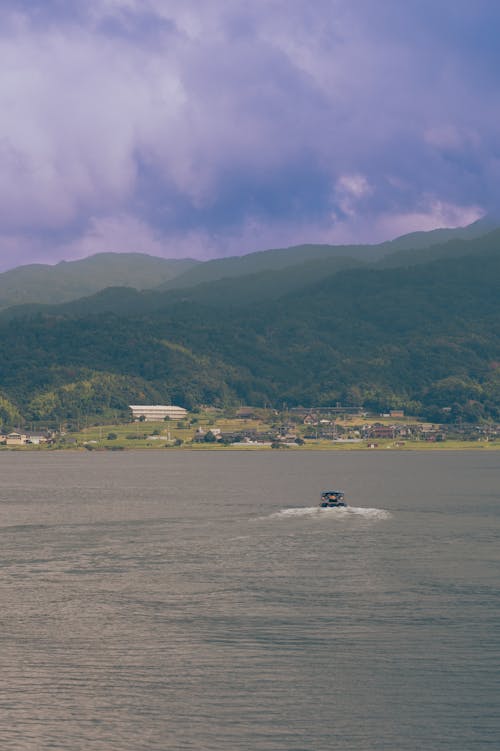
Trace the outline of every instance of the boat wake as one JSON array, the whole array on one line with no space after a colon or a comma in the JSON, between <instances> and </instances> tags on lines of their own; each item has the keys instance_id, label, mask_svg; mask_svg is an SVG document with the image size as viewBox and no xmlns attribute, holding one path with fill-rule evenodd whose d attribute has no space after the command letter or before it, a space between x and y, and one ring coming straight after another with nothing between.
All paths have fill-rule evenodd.
<instances>
[{"instance_id":1,"label":"boat wake","mask_svg":"<svg viewBox=\"0 0 500 751\"><path fill-rule=\"evenodd\" d=\"M356 517L360 517L367 520L380 521L391 518L391 513L383 509L374 508L356 507L351 506L334 508L323 508L316 506L312 507L286 508L261 518L283 520L296 517L319 517L332 519L347 519Z\"/></svg>"}]
</instances>

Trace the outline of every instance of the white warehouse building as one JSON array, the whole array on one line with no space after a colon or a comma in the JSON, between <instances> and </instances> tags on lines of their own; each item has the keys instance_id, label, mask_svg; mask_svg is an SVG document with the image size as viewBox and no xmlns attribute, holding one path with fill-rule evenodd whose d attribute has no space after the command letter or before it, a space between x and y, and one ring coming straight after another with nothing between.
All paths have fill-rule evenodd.
<instances>
[{"instance_id":1,"label":"white warehouse building","mask_svg":"<svg viewBox=\"0 0 500 751\"><path fill-rule=\"evenodd\" d=\"M161 421L167 418L174 420L180 420L186 417L187 413L187 410L181 407L173 405L130 405L129 407L132 412L133 421L137 421L142 419L146 421Z\"/></svg>"}]
</instances>

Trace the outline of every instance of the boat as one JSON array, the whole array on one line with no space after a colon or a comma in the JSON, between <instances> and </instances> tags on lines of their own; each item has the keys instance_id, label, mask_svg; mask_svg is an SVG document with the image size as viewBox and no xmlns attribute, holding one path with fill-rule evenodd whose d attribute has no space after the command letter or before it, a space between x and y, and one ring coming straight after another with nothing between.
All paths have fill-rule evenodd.
<instances>
[{"instance_id":1,"label":"boat","mask_svg":"<svg viewBox=\"0 0 500 751\"><path fill-rule=\"evenodd\" d=\"M343 492L339 491L334 491L330 490L328 491L322 491L321 496L320 507L325 508L331 508L346 507L345 497Z\"/></svg>"}]
</instances>

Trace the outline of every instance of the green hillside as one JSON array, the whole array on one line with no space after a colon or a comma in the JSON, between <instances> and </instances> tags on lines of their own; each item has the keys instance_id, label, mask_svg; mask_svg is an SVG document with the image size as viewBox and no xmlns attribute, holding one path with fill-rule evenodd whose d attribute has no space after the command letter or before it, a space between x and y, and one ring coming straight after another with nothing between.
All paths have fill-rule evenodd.
<instances>
[{"instance_id":1,"label":"green hillside","mask_svg":"<svg viewBox=\"0 0 500 751\"><path fill-rule=\"evenodd\" d=\"M59 303L89 295L110 286L128 286L142 289L156 286L163 281L169 280L198 264L194 259L169 260L138 253L101 253L79 261L61 262L53 266L36 264L19 267L0 274L0 309L27 303Z\"/></svg>"},{"instance_id":2,"label":"green hillside","mask_svg":"<svg viewBox=\"0 0 500 751\"><path fill-rule=\"evenodd\" d=\"M227 277L186 287L167 289L161 287L139 291L131 287L109 287L91 295L57 305L34 303L29 305L13 306L0 312L0 317L5 320L41 312L48 314L83 316L114 311L118 315L144 315L181 301L220 307L242 307L276 301L288 294L297 293L303 288L347 269L371 268L375 269L404 268L428 263L435 260L458 258L465 255L480 254L500 248L500 230L496 230L484 236L470 240L458 239L416 250L396 251L371 264L350 258L334 255L330 257L312 259L281 268ZM195 271L207 264L198 264Z\"/></svg>"},{"instance_id":3,"label":"green hillside","mask_svg":"<svg viewBox=\"0 0 500 751\"><path fill-rule=\"evenodd\" d=\"M375 245L340 245L308 244L251 253L247 255L216 259L196 266L160 285L160 289L168 290L191 287L225 278L232 278L265 272L283 270L292 266L301 266L306 263L342 259L344 264L349 260L353 262L375 263L390 255L399 254L401 259L408 251L417 251L413 254L418 258L419 252L457 240L470 241L489 233L498 226L498 222L486 218L464 228L446 229L439 229L427 232L417 232Z\"/></svg>"},{"instance_id":4,"label":"green hillside","mask_svg":"<svg viewBox=\"0 0 500 751\"><path fill-rule=\"evenodd\" d=\"M381 244L388 252L425 249L435 245L442 245L452 240L459 240L470 241L489 233L499 228L500 221L493 216L486 216L464 227L452 228L439 228L434 230L413 232Z\"/></svg>"},{"instance_id":5,"label":"green hillside","mask_svg":"<svg viewBox=\"0 0 500 751\"><path fill-rule=\"evenodd\" d=\"M292 266L299 266L312 261L325 261L343 259L361 261L370 259L369 249L373 246L341 246L308 244L281 249L272 249L239 256L215 259L204 263L179 275L177 279L170 280L160 285L159 289L168 290L191 287L204 283L273 271L281 271Z\"/></svg>"},{"instance_id":6,"label":"green hillside","mask_svg":"<svg viewBox=\"0 0 500 751\"><path fill-rule=\"evenodd\" d=\"M429 262L411 268L339 270L312 282L304 276L303 283L270 298L231 301L228 286L224 297L222 283L197 287L192 296L115 290L113 295L126 298L114 312L68 305L29 317L0 321L0 407L7 415L18 410L27 421L78 420L83 416L126 409L127 403L171 400L188 407L200 404L330 404L339 400L383 410L396 406L435 420L460 420L500 419L500 301L498 293L500 254L497 244L467 255Z\"/></svg>"},{"instance_id":7,"label":"green hillside","mask_svg":"<svg viewBox=\"0 0 500 751\"><path fill-rule=\"evenodd\" d=\"M191 259L165 259L137 253L101 253L82 260L59 263L53 266L36 264L20 267L0 274L0 311L28 304L32 312L40 305L54 305L89 297L110 287L126 287L138 290L157 289L160 293L191 289L225 279L245 279L239 286L223 285L220 290L223 299L230 298L236 303L264 301L285 292L344 268L386 261L387 265L404 265L410 262L422 262L437 257L451 252L443 246L460 240L468 242L489 232L496 223L487 218L464 228L435 230L430 232L417 232L377 245L336 246L311 244L258 252L241 256L202 262ZM113 292L109 297L104 295L95 300L96 311L112 310L114 305L121 309L126 305L126 294ZM131 291L129 295L133 310L139 305L156 307L158 298L153 297L138 299ZM198 292L204 297L217 297L216 287L205 287ZM93 305L90 300L80 304L81 315ZM26 309L10 311L9 316L27 313Z\"/></svg>"},{"instance_id":8,"label":"green hillside","mask_svg":"<svg viewBox=\"0 0 500 751\"><path fill-rule=\"evenodd\" d=\"M471 239L459 238L446 241L446 242L417 250L400 250L387 255L377 263L377 268L388 268L407 267L430 262L435 260L456 258L474 253L479 254L500 249L500 229L495 229L485 235Z\"/></svg>"},{"instance_id":9,"label":"green hillside","mask_svg":"<svg viewBox=\"0 0 500 751\"><path fill-rule=\"evenodd\" d=\"M311 261L277 271L265 271L238 277L221 279L211 282L205 282L191 288L167 291L158 289L139 291L129 287L110 287L90 296L58 305L35 304L12 307L0 312L0 319L8 320L38 313L61 315L82 316L108 312L112 312L118 315L146 314L181 301L225 307L243 307L275 300L347 268L360 268L362 264L351 259L339 258Z\"/></svg>"}]
</instances>

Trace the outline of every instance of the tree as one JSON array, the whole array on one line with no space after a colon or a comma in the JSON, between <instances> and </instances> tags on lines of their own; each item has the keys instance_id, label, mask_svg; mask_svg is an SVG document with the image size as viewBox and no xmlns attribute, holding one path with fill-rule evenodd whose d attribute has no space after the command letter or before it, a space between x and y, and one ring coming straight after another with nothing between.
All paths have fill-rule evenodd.
<instances>
[{"instance_id":1,"label":"tree","mask_svg":"<svg viewBox=\"0 0 500 751\"><path fill-rule=\"evenodd\" d=\"M287 448L287 446L281 442L279 441L273 441L271 444L271 448L274 449L282 449Z\"/></svg>"}]
</instances>

